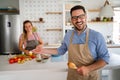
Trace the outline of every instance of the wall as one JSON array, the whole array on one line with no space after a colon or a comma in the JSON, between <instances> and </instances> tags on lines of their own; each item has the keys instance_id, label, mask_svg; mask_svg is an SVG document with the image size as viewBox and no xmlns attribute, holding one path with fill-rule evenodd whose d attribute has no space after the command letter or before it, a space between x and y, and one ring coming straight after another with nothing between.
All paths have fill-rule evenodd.
<instances>
[{"instance_id":1,"label":"wall","mask_svg":"<svg viewBox=\"0 0 120 80\"><path fill-rule=\"evenodd\" d=\"M34 21L40 20L39 19L41 16L44 19L45 23L33 23L38 29L38 31L45 43L55 44L56 43L61 42L61 41L63 38L63 32L61 31L46 31L47 28L63 28L63 24L64 20L63 18L63 14L59 15L61 14L48 14L47 16L46 12L62 12L63 10L63 3L62 1L52 0L22 0L18 1L20 2L20 7L21 23L21 33L22 31L22 22L27 19ZM113 23L88 23L88 27L89 27L100 32L104 35L105 38L105 40L107 35L112 35L113 29ZM91 3L89 4L87 0L83 1L81 1L81 4L85 6L88 9L97 9L104 5L100 5L103 4L104 4L104 0L99 0L100 3L92 4ZM98 16L99 12L95 13L90 13L89 11L88 16L88 20L91 20L89 19L94 18Z\"/></svg>"},{"instance_id":2,"label":"wall","mask_svg":"<svg viewBox=\"0 0 120 80\"><path fill-rule=\"evenodd\" d=\"M20 7L21 23L21 31L22 29L22 23L23 21L28 19L29 20L34 21L38 21L41 16L44 19L45 23L33 23L34 26L36 26L41 37L44 41L46 44L47 42L51 44L58 43L60 40L61 42L62 36L62 31L55 31L57 30L50 31L46 31L46 29L51 28L49 29L54 28L52 29L56 28L60 28L64 27L62 25L62 14L46 14L46 12L62 12L62 3L60 1L54 0L20 0Z\"/></svg>"},{"instance_id":3,"label":"wall","mask_svg":"<svg viewBox=\"0 0 120 80\"><path fill-rule=\"evenodd\" d=\"M101 33L102 33L102 34L106 40L107 38L107 36L110 35L111 37L112 39L113 37L113 24L115 23L111 22L91 22L91 20L95 20L97 16L98 18L99 16L99 12L101 11L97 10L99 11L88 11L91 10L95 10L95 8L91 9L88 9L87 13L88 15L88 27L97 31ZM101 17L101 19L102 19L102 18Z\"/></svg>"},{"instance_id":4,"label":"wall","mask_svg":"<svg viewBox=\"0 0 120 80\"><path fill-rule=\"evenodd\" d=\"M107 40L107 36L110 35L111 35L111 39L112 39L113 31L113 23L111 22L109 23L108 21L107 23L101 22L96 23L95 21L95 23L91 22L92 23L88 23L88 27L95 30L99 32L104 36L105 40Z\"/></svg>"}]
</instances>

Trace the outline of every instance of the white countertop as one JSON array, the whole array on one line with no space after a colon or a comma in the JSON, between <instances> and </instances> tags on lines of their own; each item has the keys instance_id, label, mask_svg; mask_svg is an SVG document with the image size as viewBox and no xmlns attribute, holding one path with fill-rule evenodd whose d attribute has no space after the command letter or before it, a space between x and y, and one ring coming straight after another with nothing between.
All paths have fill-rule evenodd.
<instances>
[{"instance_id":1,"label":"white countertop","mask_svg":"<svg viewBox=\"0 0 120 80\"><path fill-rule=\"evenodd\" d=\"M34 59L30 61L26 61L25 63L21 64L16 63L12 64L9 64L8 60L8 56L6 55L0 55L0 71L7 71L22 70L39 70L37 69L41 70L48 69L54 70L52 69L63 69L63 70L67 69L67 61L63 60L55 61L54 62L52 58L48 59L47 62L44 63L40 62L36 62L36 60ZM115 69L120 68L120 55L113 53L111 53L110 56L110 61L109 65L105 66L104 69Z\"/></svg>"},{"instance_id":2,"label":"white countertop","mask_svg":"<svg viewBox=\"0 0 120 80\"><path fill-rule=\"evenodd\" d=\"M120 69L120 55L119 55L115 53L110 53L110 60L108 65L103 68L104 69L112 70L113 69Z\"/></svg>"},{"instance_id":3,"label":"white countertop","mask_svg":"<svg viewBox=\"0 0 120 80\"><path fill-rule=\"evenodd\" d=\"M107 47L110 48L120 48L120 44L107 44Z\"/></svg>"},{"instance_id":4,"label":"white countertop","mask_svg":"<svg viewBox=\"0 0 120 80\"><path fill-rule=\"evenodd\" d=\"M44 63L40 62L36 62L36 60L35 59L28 61L24 62L26 63L20 64L17 63L9 64L8 60L8 56L6 55L3 56L0 56L0 71L7 71L22 70L38 70L49 69L53 70L51 69L67 69L67 62L63 61L59 62L53 62L52 63L51 58L47 60L48 61ZM63 66L60 66L61 65Z\"/></svg>"},{"instance_id":5,"label":"white countertop","mask_svg":"<svg viewBox=\"0 0 120 80\"><path fill-rule=\"evenodd\" d=\"M1 56L0 54L0 80L17 80L15 79L20 80L38 80L42 79L43 80L66 80L67 74L67 62L65 61L52 62L52 61L51 57L46 63L36 62L35 59L30 61L28 61L22 64L16 64L18 63L13 64L9 64L8 61L8 57L7 55ZM111 54L110 64L103 68L104 71L104 69L107 70L105 69L109 70L120 69L120 55L115 54Z\"/></svg>"},{"instance_id":6,"label":"white countertop","mask_svg":"<svg viewBox=\"0 0 120 80\"><path fill-rule=\"evenodd\" d=\"M47 44L49 45L44 45L44 48L57 48L62 44Z\"/></svg>"},{"instance_id":7,"label":"white countertop","mask_svg":"<svg viewBox=\"0 0 120 80\"><path fill-rule=\"evenodd\" d=\"M44 45L44 48L57 48L62 44L47 44L49 45ZM110 48L120 48L120 44L107 44L107 47Z\"/></svg>"},{"instance_id":8,"label":"white countertop","mask_svg":"<svg viewBox=\"0 0 120 80\"><path fill-rule=\"evenodd\" d=\"M62 44L47 44L49 45L44 45L44 48L57 48ZM120 44L107 44L107 47L110 48L120 48Z\"/></svg>"},{"instance_id":9,"label":"white countertop","mask_svg":"<svg viewBox=\"0 0 120 80\"><path fill-rule=\"evenodd\" d=\"M0 80L42 80L40 79L45 80L66 80L67 74L67 62L63 61L65 62L60 61L62 62L52 62L50 58L46 63L36 62L36 60L35 59L30 61L28 61L22 64L16 64L18 63L10 64L8 62L8 57L6 56L0 56Z\"/></svg>"}]
</instances>

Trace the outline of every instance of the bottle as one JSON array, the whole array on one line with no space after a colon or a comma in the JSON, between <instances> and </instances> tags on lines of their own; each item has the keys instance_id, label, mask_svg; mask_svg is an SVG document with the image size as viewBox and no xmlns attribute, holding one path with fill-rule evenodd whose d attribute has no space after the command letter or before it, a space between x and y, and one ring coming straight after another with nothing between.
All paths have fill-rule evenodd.
<instances>
[{"instance_id":1,"label":"bottle","mask_svg":"<svg viewBox=\"0 0 120 80\"><path fill-rule=\"evenodd\" d=\"M109 35L107 35L107 44L110 44L111 38L110 40L111 36Z\"/></svg>"}]
</instances>

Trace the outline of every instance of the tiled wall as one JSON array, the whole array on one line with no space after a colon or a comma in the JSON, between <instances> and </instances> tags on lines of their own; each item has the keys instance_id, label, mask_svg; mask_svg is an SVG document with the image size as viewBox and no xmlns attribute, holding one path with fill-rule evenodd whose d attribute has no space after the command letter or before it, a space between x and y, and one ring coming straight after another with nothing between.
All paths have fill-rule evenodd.
<instances>
[{"instance_id":1,"label":"tiled wall","mask_svg":"<svg viewBox=\"0 0 120 80\"><path fill-rule=\"evenodd\" d=\"M22 22L25 20L38 21L41 16L45 22L43 23L33 23L34 26L36 26L40 35L46 44L46 42L47 42L51 44L54 44L60 42L62 39L63 38L62 31L46 31L46 29L51 28L62 28L62 24L63 26L62 21L63 23L62 19L63 20L62 16L64 15L60 14L46 14L46 12L62 12L63 9L62 4L60 1L56 0L19 0L20 5L20 9L21 23L21 31L22 29Z\"/></svg>"}]
</instances>

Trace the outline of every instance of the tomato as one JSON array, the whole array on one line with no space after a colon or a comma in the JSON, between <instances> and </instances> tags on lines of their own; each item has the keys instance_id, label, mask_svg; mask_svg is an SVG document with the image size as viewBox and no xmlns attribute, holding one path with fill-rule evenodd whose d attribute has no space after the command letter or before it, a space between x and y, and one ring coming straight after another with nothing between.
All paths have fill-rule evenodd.
<instances>
[{"instance_id":1,"label":"tomato","mask_svg":"<svg viewBox=\"0 0 120 80\"><path fill-rule=\"evenodd\" d=\"M22 56L20 58L21 60L25 60L23 59L26 57Z\"/></svg>"},{"instance_id":2,"label":"tomato","mask_svg":"<svg viewBox=\"0 0 120 80\"><path fill-rule=\"evenodd\" d=\"M9 62L10 64L15 63L15 61L12 57L10 60L9 58Z\"/></svg>"},{"instance_id":3,"label":"tomato","mask_svg":"<svg viewBox=\"0 0 120 80\"><path fill-rule=\"evenodd\" d=\"M14 62L18 62L18 59L16 58L15 57Z\"/></svg>"},{"instance_id":4,"label":"tomato","mask_svg":"<svg viewBox=\"0 0 120 80\"><path fill-rule=\"evenodd\" d=\"M16 59L19 61L23 60L19 57L19 58Z\"/></svg>"},{"instance_id":5,"label":"tomato","mask_svg":"<svg viewBox=\"0 0 120 80\"><path fill-rule=\"evenodd\" d=\"M33 58L31 59L33 59L37 56L33 55L29 57Z\"/></svg>"}]
</instances>

